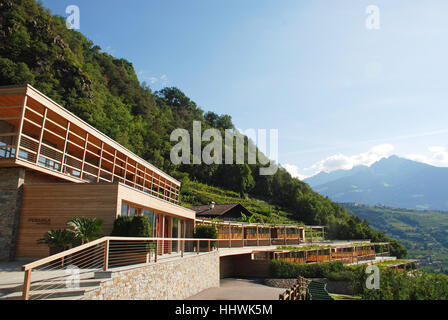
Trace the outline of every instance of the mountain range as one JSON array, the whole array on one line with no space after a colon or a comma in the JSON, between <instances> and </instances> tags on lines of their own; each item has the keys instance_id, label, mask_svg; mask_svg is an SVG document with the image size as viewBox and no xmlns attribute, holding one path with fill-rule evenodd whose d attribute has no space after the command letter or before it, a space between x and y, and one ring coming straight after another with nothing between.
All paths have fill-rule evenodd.
<instances>
[{"instance_id":1,"label":"mountain range","mask_svg":"<svg viewBox=\"0 0 448 320\"><path fill-rule=\"evenodd\" d=\"M357 166L350 170L339 170L329 173L323 172L304 180L316 191L336 202L360 203L370 205L383 205L398 208L425 210L441 210L448 211L448 168L438 167L406 159L396 156L392 156L384 158L370 166Z\"/></svg>"}]
</instances>

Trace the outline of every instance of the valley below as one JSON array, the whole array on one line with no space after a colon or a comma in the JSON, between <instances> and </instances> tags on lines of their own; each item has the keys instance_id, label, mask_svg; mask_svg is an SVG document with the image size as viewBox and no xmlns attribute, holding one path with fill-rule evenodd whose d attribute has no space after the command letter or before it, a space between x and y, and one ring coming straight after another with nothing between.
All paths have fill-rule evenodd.
<instances>
[{"instance_id":1,"label":"valley below","mask_svg":"<svg viewBox=\"0 0 448 320\"><path fill-rule=\"evenodd\" d=\"M400 209L382 206L372 206L350 203L342 203L349 213L355 214L362 219L369 221L370 225L376 229L385 231L386 235L399 241L407 248L409 254L409 258L418 259L420 267L432 272L440 272L448 274L448 212L439 211L419 210Z\"/></svg>"}]
</instances>

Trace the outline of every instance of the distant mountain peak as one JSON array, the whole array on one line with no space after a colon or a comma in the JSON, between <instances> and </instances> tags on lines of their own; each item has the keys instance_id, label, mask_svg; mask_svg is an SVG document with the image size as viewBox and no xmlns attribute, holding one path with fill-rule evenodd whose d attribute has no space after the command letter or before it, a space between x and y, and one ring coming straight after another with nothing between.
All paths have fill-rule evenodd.
<instances>
[{"instance_id":1,"label":"distant mountain peak","mask_svg":"<svg viewBox=\"0 0 448 320\"><path fill-rule=\"evenodd\" d=\"M448 190L448 168L438 167L404 158L394 155L382 158L369 167L363 166L358 166L348 170L339 170L319 175L303 180L318 192L337 202L350 202L371 205L381 203L388 206L412 209L424 208L434 210L448 210L448 201L444 190Z\"/></svg>"}]
</instances>

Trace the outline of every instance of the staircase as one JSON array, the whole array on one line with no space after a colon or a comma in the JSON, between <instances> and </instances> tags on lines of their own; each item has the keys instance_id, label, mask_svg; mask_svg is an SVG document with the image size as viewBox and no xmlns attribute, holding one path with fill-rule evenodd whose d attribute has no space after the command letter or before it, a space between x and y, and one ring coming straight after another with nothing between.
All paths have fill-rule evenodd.
<instances>
[{"instance_id":1,"label":"staircase","mask_svg":"<svg viewBox=\"0 0 448 320\"><path fill-rule=\"evenodd\" d=\"M334 300L328 293L326 289L326 284L321 282L313 281L309 283L307 290L308 296L310 300Z\"/></svg>"},{"instance_id":2,"label":"staircase","mask_svg":"<svg viewBox=\"0 0 448 320\"><path fill-rule=\"evenodd\" d=\"M33 283L30 288L31 292L30 297L29 295L30 300L38 299L53 300L81 300L87 292L97 289L103 281L110 279L110 275L108 277L103 274L95 275L93 275L80 279L79 288L68 288L65 279L61 279L45 280ZM0 286L0 301L5 300L22 300L22 294L23 284L11 284Z\"/></svg>"}]
</instances>

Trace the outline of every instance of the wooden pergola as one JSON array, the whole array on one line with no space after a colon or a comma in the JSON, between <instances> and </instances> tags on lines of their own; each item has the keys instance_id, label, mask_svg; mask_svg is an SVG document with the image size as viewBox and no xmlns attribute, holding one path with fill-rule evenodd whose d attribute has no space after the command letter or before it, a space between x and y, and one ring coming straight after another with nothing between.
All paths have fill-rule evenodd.
<instances>
[{"instance_id":1,"label":"wooden pergola","mask_svg":"<svg viewBox=\"0 0 448 320\"><path fill-rule=\"evenodd\" d=\"M346 264L357 263L365 261L375 260L377 256L390 255L390 244L385 242L386 243L342 244L343 245L332 244L315 248L306 249L306 247L293 249L264 251L254 252L253 257L254 260L281 260L299 264L316 263L336 261L340 261ZM387 252L383 250L378 255L374 248L388 248Z\"/></svg>"},{"instance_id":2,"label":"wooden pergola","mask_svg":"<svg viewBox=\"0 0 448 320\"><path fill-rule=\"evenodd\" d=\"M177 204L179 200L180 182L150 164L91 126L50 99L31 86L0 87L0 167L20 166L44 173L64 181L79 183L110 183L119 182L164 200Z\"/></svg>"},{"instance_id":3,"label":"wooden pergola","mask_svg":"<svg viewBox=\"0 0 448 320\"><path fill-rule=\"evenodd\" d=\"M219 221L207 219L196 219L196 224L211 224L215 225L217 229L218 239L228 239L229 242L220 241L220 246L232 247L243 246L261 246L298 244L304 242L305 228L304 226L291 225L272 225L256 223L249 223L229 221ZM323 227L312 227L315 228L325 228Z\"/></svg>"}]
</instances>

